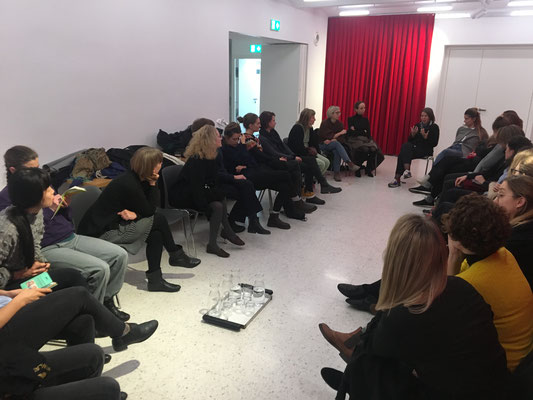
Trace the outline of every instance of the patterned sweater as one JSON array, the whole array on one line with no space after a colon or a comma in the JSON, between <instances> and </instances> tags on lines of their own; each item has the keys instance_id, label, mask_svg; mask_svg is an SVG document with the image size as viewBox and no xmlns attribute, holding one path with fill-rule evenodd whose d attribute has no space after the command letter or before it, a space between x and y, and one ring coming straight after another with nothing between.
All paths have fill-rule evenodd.
<instances>
[{"instance_id":1,"label":"patterned sweater","mask_svg":"<svg viewBox=\"0 0 533 400\"><path fill-rule=\"evenodd\" d=\"M18 238L18 232L14 224L8 218L6 214L11 207L0 212L0 289L3 289L11 279L11 272L18 271L32 266L30 265L24 265L24 258ZM35 256L36 261L47 262L42 254L40 245L43 235L44 229L43 214L41 209L37 215L28 215L34 242Z\"/></svg>"}]
</instances>

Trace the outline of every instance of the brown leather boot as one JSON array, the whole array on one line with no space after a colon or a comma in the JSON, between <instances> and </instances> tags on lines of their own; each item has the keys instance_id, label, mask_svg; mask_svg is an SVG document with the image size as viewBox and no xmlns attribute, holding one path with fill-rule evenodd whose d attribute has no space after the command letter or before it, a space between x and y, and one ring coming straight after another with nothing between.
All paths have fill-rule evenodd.
<instances>
[{"instance_id":1,"label":"brown leather boot","mask_svg":"<svg viewBox=\"0 0 533 400\"><path fill-rule=\"evenodd\" d=\"M342 181L341 177L340 172L334 172L334 179L337 183L338 182Z\"/></svg>"},{"instance_id":2,"label":"brown leather boot","mask_svg":"<svg viewBox=\"0 0 533 400\"><path fill-rule=\"evenodd\" d=\"M362 328L360 327L354 331L349 333L344 333L335 331L331 329L328 325L324 323L320 323L319 328L322 334L327 341L340 352L340 356L346 361L350 359L353 353L355 346L352 342L357 342L349 339L361 333Z\"/></svg>"}]
</instances>

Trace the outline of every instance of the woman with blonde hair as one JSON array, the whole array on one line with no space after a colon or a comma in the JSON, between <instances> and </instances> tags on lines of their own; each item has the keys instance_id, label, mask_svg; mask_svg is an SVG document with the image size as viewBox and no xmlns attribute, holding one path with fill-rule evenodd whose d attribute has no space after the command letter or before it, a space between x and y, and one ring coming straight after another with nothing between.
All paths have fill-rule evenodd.
<instances>
[{"instance_id":1,"label":"woman with blonde hair","mask_svg":"<svg viewBox=\"0 0 533 400\"><path fill-rule=\"evenodd\" d=\"M180 245L175 243L166 218L155 210L160 204L160 194L157 185L163 158L161 151L151 147L144 147L137 150L130 161L130 171L112 180L95 202L87 211L81 220L78 230L80 234L97 237L119 245L132 254L137 253L145 242L146 247L148 291L176 292L180 290L180 285L172 284L163 279L160 265L163 247L169 252L169 265L193 268L200 264L200 260L188 256Z\"/></svg>"},{"instance_id":2,"label":"woman with blonde hair","mask_svg":"<svg viewBox=\"0 0 533 400\"><path fill-rule=\"evenodd\" d=\"M210 225L209 243L206 248L207 253L214 254L220 257L228 258L229 254L218 246L217 241L220 225L224 227L219 235L236 245L241 246L245 244L233 231L228 220L226 203L224 195L219 186L217 176L217 165L216 161L217 151L221 146L221 138L215 127L210 125L205 125L194 133L185 152L186 162L174 186L169 189L169 203L178 208L193 208L206 214L209 219Z\"/></svg>"},{"instance_id":3,"label":"woman with blonde hair","mask_svg":"<svg viewBox=\"0 0 533 400\"><path fill-rule=\"evenodd\" d=\"M334 180L338 182L341 181L340 172L340 167L341 159L348 164L349 170L354 171L360 169L352 162L345 149L338 139L347 133L342 123L339 119L341 114L340 108L337 106L330 106L327 111L327 119L323 120L320 126L319 132L320 142L320 150L324 152L332 152L334 157L333 164L334 176Z\"/></svg>"},{"instance_id":4,"label":"woman with blonde hair","mask_svg":"<svg viewBox=\"0 0 533 400\"><path fill-rule=\"evenodd\" d=\"M339 392L337 399L342 399L347 392L353 398L391 398L390 393L397 393L397 398L417 398L423 392L427 398L492 398L505 390L505 379L507 375L505 354L498 341L498 336L493 324L491 309L471 285L459 278L446 276L447 251L445 241L439 229L431 220L411 213L400 218L392 229L384 255L382 285L377 306L377 315L367 326L365 332L356 336L359 341L353 353L344 354L349 360L344 374L328 368L322 370L322 375L328 384ZM347 348L351 344L342 342L341 346ZM321 330L328 326L320 324Z\"/></svg>"}]
</instances>

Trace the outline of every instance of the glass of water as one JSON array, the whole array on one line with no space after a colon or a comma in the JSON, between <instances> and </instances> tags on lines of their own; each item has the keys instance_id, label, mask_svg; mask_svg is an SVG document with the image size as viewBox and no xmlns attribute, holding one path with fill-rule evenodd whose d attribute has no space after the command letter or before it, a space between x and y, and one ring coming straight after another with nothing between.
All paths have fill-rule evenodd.
<instances>
[{"instance_id":1,"label":"glass of water","mask_svg":"<svg viewBox=\"0 0 533 400\"><path fill-rule=\"evenodd\" d=\"M264 303L265 299L265 289L264 278L262 274L259 274L255 276L255 277L253 285L253 296L252 298L254 303Z\"/></svg>"}]
</instances>

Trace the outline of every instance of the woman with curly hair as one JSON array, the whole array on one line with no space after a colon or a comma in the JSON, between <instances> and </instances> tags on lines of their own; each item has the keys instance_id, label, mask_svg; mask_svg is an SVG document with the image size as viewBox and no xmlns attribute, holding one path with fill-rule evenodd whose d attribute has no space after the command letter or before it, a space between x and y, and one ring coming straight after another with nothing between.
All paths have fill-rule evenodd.
<instances>
[{"instance_id":1,"label":"woman with curly hair","mask_svg":"<svg viewBox=\"0 0 533 400\"><path fill-rule=\"evenodd\" d=\"M456 275L470 283L483 297L491 307L494 314L494 324L498 332L499 341L506 352L508 369L513 372L522 359L530 353L533 347L533 293L515 258L504 246L511 234L511 225L504 209L483 196L472 194L461 198L450 212L443 217L444 228L448 235L448 275Z\"/></svg>"},{"instance_id":2,"label":"woman with curly hair","mask_svg":"<svg viewBox=\"0 0 533 400\"><path fill-rule=\"evenodd\" d=\"M206 214L209 218L210 226L209 240L205 252L225 258L231 255L219 247L217 243L217 239L221 224L223 228L220 235L235 245L241 246L245 244L235 233L231 227L227 217L227 209L225 197L219 187L217 176L217 151L221 146L221 137L215 127L210 125L205 125L195 132L185 151L186 163L181 171L175 184L169 191L169 203L178 208L193 208Z\"/></svg>"}]
</instances>

